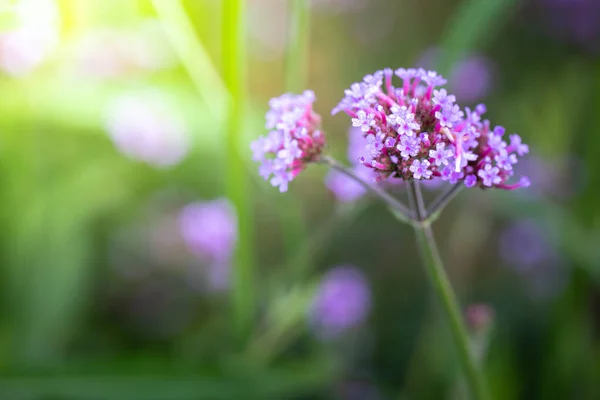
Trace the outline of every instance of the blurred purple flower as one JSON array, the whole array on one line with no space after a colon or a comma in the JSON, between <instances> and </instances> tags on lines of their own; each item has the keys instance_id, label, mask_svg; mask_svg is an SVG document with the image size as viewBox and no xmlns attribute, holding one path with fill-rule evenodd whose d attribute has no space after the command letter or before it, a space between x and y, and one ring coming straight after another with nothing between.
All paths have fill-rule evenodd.
<instances>
[{"instance_id":1,"label":"blurred purple flower","mask_svg":"<svg viewBox=\"0 0 600 400\"><path fill-rule=\"evenodd\" d=\"M556 257L556 253L546 237L546 232L532 220L522 220L514 223L507 228L500 236L500 254L504 261L515 268L521 270L528 270L539 266Z\"/></svg>"},{"instance_id":2,"label":"blurred purple flower","mask_svg":"<svg viewBox=\"0 0 600 400\"><path fill-rule=\"evenodd\" d=\"M351 202L363 196L366 192L363 186L347 176L336 170L330 170L325 181L327 187L335 196L338 201L345 202ZM359 168L355 167L352 171L366 181L374 181L374 176L371 170L364 168Z\"/></svg>"},{"instance_id":3,"label":"blurred purple flower","mask_svg":"<svg viewBox=\"0 0 600 400\"><path fill-rule=\"evenodd\" d=\"M106 118L106 128L116 147L124 154L130 158L146 162L158 167L167 167L176 164L182 160L188 152L190 145L186 127L176 110L159 91L148 90L143 92L131 93L123 95L112 102L109 107Z\"/></svg>"},{"instance_id":4,"label":"blurred purple flower","mask_svg":"<svg viewBox=\"0 0 600 400\"><path fill-rule=\"evenodd\" d=\"M179 214L179 224L180 232L188 249L209 267L205 272L210 287L217 290L226 289L229 283L230 260L237 241L237 217L234 209L227 199L219 199L214 201L192 203L184 207Z\"/></svg>"},{"instance_id":5,"label":"blurred purple flower","mask_svg":"<svg viewBox=\"0 0 600 400\"><path fill-rule=\"evenodd\" d=\"M568 271L563 264L561 256L555 247L551 242L548 231L532 220L522 220L514 223L504 230L500 237L499 246L500 255L504 262L521 274L528 282L532 294L539 298L549 298L559 292L567 280L565 275Z\"/></svg>"},{"instance_id":6,"label":"blurred purple flower","mask_svg":"<svg viewBox=\"0 0 600 400\"><path fill-rule=\"evenodd\" d=\"M479 54L469 54L458 62L454 67L450 74L448 81L448 88L461 102L473 103L481 100L487 96L493 87L494 73L494 66L491 60ZM416 64L418 67L429 68L433 68L439 60L442 50L435 48L430 48L424 53Z\"/></svg>"},{"instance_id":7,"label":"blurred purple flower","mask_svg":"<svg viewBox=\"0 0 600 400\"><path fill-rule=\"evenodd\" d=\"M372 169L364 168L360 167L360 159L365 160L365 162L371 162L372 158L366 149L364 143L364 134L360 127L350 127L348 134L348 145L347 154L348 160L353 166L353 172L365 181L371 183L375 184L377 175ZM350 202L358 199L367 193L363 186L359 184L354 180L335 170L330 170L325 179L325 183L327 187L334 195L338 201L345 202ZM386 183L400 184L402 181L394 180L387 180Z\"/></svg>"},{"instance_id":8,"label":"blurred purple flower","mask_svg":"<svg viewBox=\"0 0 600 400\"><path fill-rule=\"evenodd\" d=\"M491 89L493 81L492 64L490 60L480 55L473 55L460 61L454 69L449 80L449 88L460 100L467 102L475 102L487 96Z\"/></svg>"},{"instance_id":9,"label":"blurred purple flower","mask_svg":"<svg viewBox=\"0 0 600 400\"><path fill-rule=\"evenodd\" d=\"M338 266L329 271L323 278L314 299L311 311L311 321L317 334L325 338L334 337L349 329L358 325L365 320L370 310L371 302L371 293L365 278L359 270L351 266Z\"/></svg>"},{"instance_id":10,"label":"blurred purple flower","mask_svg":"<svg viewBox=\"0 0 600 400\"><path fill-rule=\"evenodd\" d=\"M544 14L548 28L555 37L572 42L592 51L597 51L600 47L600 1L596 0L539 0L539 4L546 10Z\"/></svg>"},{"instance_id":11,"label":"blurred purple flower","mask_svg":"<svg viewBox=\"0 0 600 400\"><path fill-rule=\"evenodd\" d=\"M562 199L567 199L571 197L585 185L586 178L586 174L580 161L573 157L569 157L566 161L556 160L550 161L534 155L524 159L520 162L516 168L519 174L528 176L532 184L530 191L525 191L521 192L521 196L551 197Z\"/></svg>"},{"instance_id":12,"label":"blurred purple flower","mask_svg":"<svg viewBox=\"0 0 600 400\"><path fill-rule=\"evenodd\" d=\"M59 39L59 12L54 0L20 0L14 6L14 12L16 13L18 26L13 30L0 33L0 67L5 73L15 76L25 76L45 60L58 43Z\"/></svg>"},{"instance_id":13,"label":"blurred purple flower","mask_svg":"<svg viewBox=\"0 0 600 400\"><path fill-rule=\"evenodd\" d=\"M359 127L350 127L348 137L349 138L347 154L348 160L354 165L359 164L359 160L364 157L365 162L371 162L372 160L365 148L364 141L364 134Z\"/></svg>"}]
</instances>

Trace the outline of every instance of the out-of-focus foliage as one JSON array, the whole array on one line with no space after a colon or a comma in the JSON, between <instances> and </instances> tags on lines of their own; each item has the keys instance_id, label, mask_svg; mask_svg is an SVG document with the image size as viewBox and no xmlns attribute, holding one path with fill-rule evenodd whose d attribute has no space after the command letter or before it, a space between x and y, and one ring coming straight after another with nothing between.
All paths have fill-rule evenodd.
<instances>
[{"instance_id":1,"label":"out-of-focus foliage","mask_svg":"<svg viewBox=\"0 0 600 400\"><path fill-rule=\"evenodd\" d=\"M247 144L263 132L268 99L284 92L286 41L291 7L286 0L247 0L248 104L238 147L245 159L253 222L257 305L251 331L241 341L234 333L230 262L217 238L236 238L235 220L249 215L198 219L198 231L182 231L185 206L226 201L225 110L230 99L221 76L221 21L223 0L0 0L0 399L332 399L465 398L450 335L427 286L410 229L398 225L385 208L367 198L342 203L324 185L325 169L314 165L291 185L287 200L258 176ZM311 0L307 87L317 92L316 110L322 114L331 152L346 160L349 119L328 114L349 84L379 68L414 66L434 47L438 52L433 63L457 85L470 85L470 73L459 74L461 63L476 55L490 71L486 89L472 102L486 101L490 118L519 133L531 147L530 162L518 165L532 180L531 188L515 192L465 191L452 203L434 227L451 278L463 304L485 303L494 315L482 361L495 399L599 398L600 392L600 213L598 206L600 175L600 32L600 14L596 1L522 0ZM406 196L401 184L390 189L398 196ZM432 199L438 189L429 188L425 195Z\"/></svg>"}]
</instances>

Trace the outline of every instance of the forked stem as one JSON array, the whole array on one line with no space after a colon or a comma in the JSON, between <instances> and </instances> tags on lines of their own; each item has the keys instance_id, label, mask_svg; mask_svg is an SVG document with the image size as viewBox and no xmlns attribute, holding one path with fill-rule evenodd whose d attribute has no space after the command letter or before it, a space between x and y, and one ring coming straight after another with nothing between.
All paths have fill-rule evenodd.
<instances>
[{"instance_id":1,"label":"forked stem","mask_svg":"<svg viewBox=\"0 0 600 400\"><path fill-rule=\"evenodd\" d=\"M427 209L427 215L426 217L429 222L433 222L441 212L454 197L466 186L461 182L459 182L438 196Z\"/></svg>"},{"instance_id":2,"label":"forked stem","mask_svg":"<svg viewBox=\"0 0 600 400\"><path fill-rule=\"evenodd\" d=\"M408 223L414 220L414 215L408 207L380 187L370 184L357 175L351 170L330 156L323 156L319 162L329 165L332 168L344 174L358 183L369 192L376 196L383 201L396 213L396 217L403 220Z\"/></svg>"},{"instance_id":3,"label":"forked stem","mask_svg":"<svg viewBox=\"0 0 600 400\"><path fill-rule=\"evenodd\" d=\"M451 330L461 363L474 398L480 400L487 400L489 397L484 377L478 365L470 345L470 339L460 309L458 301L444 268L429 221L426 220L427 216L421 214L424 204L418 184L412 181L408 183L410 203L415 207L419 221L413 224L421 257L435 291L442 303L443 309L449 320Z\"/></svg>"}]
</instances>

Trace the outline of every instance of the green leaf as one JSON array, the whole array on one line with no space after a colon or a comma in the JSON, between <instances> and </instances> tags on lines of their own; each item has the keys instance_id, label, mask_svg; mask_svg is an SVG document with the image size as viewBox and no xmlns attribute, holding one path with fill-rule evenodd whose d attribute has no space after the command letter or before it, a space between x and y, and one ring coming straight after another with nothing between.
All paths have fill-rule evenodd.
<instances>
[{"instance_id":1,"label":"green leaf","mask_svg":"<svg viewBox=\"0 0 600 400\"><path fill-rule=\"evenodd\" d=\"M0 399L21 400L47 398L59 398L65 400L120 400L125 399L148 400L197 400L208 399L213 400L246 399L279 399L311 393L325 386L337 369L332 363L325 359L318 357L291 364L280 365L275 369L262 369L252 365L239 371L227 370L218 375L201 371L176 374L168 373L163 369L141 372L129 371L125 373L112 372L73 372L73 367L35 373L3 375L0 379ZM239 361L234 365L239 369Z\"/></svg>"},{"instance_id":2,"label":"green leaf","mask_svg":"<svg viewBox=\"0 0 600 400\"><path fill-rule=\"evenodd\" d=\"M496 31L502 27L501 21L505 21L516 0L468 0L462 2L457 8L447 27L442 40L441 47L443 51L439 67L439 72L447 76L451 70L453 65L458 61L463 54L481 45L493 35Z\"/></svg>"}]
</instances>

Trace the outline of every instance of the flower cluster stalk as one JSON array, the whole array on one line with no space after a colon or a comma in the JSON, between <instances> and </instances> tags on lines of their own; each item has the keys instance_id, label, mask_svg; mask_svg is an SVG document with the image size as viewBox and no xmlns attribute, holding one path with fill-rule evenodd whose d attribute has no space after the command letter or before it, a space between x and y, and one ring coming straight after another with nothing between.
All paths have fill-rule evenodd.
<instances>
[{"instance_id":1,"label":"flower cluster stalk","mask_svg":"<svg viewBox=\"0 0 600 400\"><path fill-rule=\"evenodd\" d=\"M400 219L408 222L415 217L409 208L408 208L401 202L379 187L368 183L338 161L331 157L327 156L322 156L321 162L342 173L354 180L365 188L369 192L376 196L390 207Z\"/></svg>"},{"instance_id":2,"label":"flower cluster stalk","mask_svg":"<svg viewBox=\"0 0 600 400\"><path fill-rule=\"evenodd\" d=\"M410 223L414 228L420 255L435 292L441 302L445 313L450 323L450 327L462 367L466 376L473 397L480 400L490 399L484 378L470 344L470 339L457 298L444 268L431 227L433 220L459 191L463 185L459 184L453 186L437 198L428 209L425 204L422 194L420 185L418 181L409 181L407 186L409 194L410 209L380 187L368 183L333 158L324 155L321 162L328 165L358 182L369 192L384 202L401 221Z\"/></svg>"},{"instance_id":3,"label":"flower cluster stalk","mask_svg":"<svg viewBox=\"0 0 600 400\"><path fill-rule=\"evenodd\" d=\"M431 227L427 212L423 213L425 207L418 182L413 181L408 184L411 202L416 208L419 221L413 224L421 257L436 294L440 299L445 313L450 323L450 327L460 360L472 393L475 398L482 400L490 399L484 378L470 344L469 335L464 322L458 301L444 268ZM451 189L448 193L457 191Z\"/></svg>"},{"instance_id":4,"label":"flower cluster stalk","mask_svg":"<svg viewBox=\"0 0 600 400\"><path fill-rule=\"evenodd\" d=\"M233 265L232 302L235 330L240 340L246 336L250 330L254 319L256 295L254 289L254 265L251 200L248 190L244 161L239 151L239 145L244 124L244 107L246 102L245 55L244 37L245 27L244 21L245 9L245 0L229 0L223 3L223 74L226 85L231 95L231 100L229 107L226 141L227 154L229 155L226 182L226 194L235 207L238 217L239 240L234 256Z\"/></svg>"}]
</instances>

